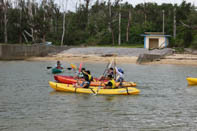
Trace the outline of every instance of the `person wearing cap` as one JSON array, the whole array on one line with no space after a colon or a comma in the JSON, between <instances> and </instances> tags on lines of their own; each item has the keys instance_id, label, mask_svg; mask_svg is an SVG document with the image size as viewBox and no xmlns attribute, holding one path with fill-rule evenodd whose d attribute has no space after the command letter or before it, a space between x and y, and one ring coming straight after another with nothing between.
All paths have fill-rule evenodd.
<instances>
[{"instance_id":1,"label":"person wearing cap","mask_svg":"<svg viewBox=\"0 0 197 131\"><path fill-rule=\"evenodd\" d=\"M110 80L106 83L108 84L105 84L104 89L115 89L116 87L116 83L112 76L113 75L109 75L106 77Z\"/></svg>"},{"instance_id":2,"label":"person wearing cap","mask_svg":"<svg viewBox=\"0 0 197 131\"><path fill-rule=\"evenodd\" d=\"M116 82L123 82L124 80L124 71L120 68L115 67L115 70L117 75Z\"/></svg>"},{"instance_id":3,"label":"person wearing cap","mask_svg":"<svg viewBox=\"0 0 197 131\"><path fill-rule=\"evenodd\" d=\"M117 75L116 82L120 82L119 86L122 86L122 82L124 81L124 71L120 68L115 67L115 70Z\"/></svg>"}]
</instances>

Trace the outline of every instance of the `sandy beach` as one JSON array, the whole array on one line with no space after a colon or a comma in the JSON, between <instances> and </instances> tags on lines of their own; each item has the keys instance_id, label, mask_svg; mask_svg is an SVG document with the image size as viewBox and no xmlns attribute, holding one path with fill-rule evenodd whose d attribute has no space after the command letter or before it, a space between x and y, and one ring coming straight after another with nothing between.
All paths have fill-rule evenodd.
<instances>
[{"instance_id":1,"label":"sandy beach","mask_svg":"<svg viewBox=\"0 0 197 131\"><path fill-rule=\"evenodd\" d=\"M165 53L169 51L169 49L157 50L150 51L146 49L140 48L133 48L135 49L129 48L119 48L93 47L90 47L86 48L73 48L56 54L52 54L48 56L44 57L35 57L29 58L26 60L33 61L54 61L58 60L62 61L81 62L107 62L113 59L115 59L117 63L136 63L137 60L139 55L145 53L156 54L160 54ZM166 64L185 65L197 65L197 54L193 54L189 53L179 54L173 53L169 55L165 55L165 57L161 59L152 62L144 63L147 64Z\"/></svg>"}]
</instances>

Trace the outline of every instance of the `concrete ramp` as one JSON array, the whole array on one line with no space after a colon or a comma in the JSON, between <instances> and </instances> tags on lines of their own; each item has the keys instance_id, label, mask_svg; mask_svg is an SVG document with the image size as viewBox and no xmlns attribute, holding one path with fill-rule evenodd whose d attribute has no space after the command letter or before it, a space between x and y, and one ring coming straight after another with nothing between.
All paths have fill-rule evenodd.
<instances>
[{"instance_id":1,"label":"concrete ramp","mask_svg":"<svg viewBox=\"0 0 197 131\"><path fill-rule=\"evenodd\" d=\"M170 49L164 48L166 49L158 50L159 49L152 50L148 53L141 54L139 55L137 60L136 62L137 64L141 64L149 62L157 61L163 58L168 55L172 55L174 51L172 50L174 49Z\"/></svg>"}]
</instances>

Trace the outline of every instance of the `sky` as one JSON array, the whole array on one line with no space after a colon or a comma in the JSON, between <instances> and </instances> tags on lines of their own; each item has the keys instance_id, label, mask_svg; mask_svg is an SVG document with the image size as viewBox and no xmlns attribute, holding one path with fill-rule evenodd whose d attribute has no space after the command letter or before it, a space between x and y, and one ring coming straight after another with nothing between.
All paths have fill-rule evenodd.
<instances>
[{"instance_id":1,"label":"sky","mask_svg":"<svg viewBox=\"0 0 197 131\"><path fill-rule=\"evenodd\" d=\"M183 0L124 0L120 3L124 3L127 2L133 5L134 6L136 6L138 4L146 2L146 3L149 2L153 2L159 4L157 5L161 5L163 3L167 3L176 4L180 5L181 4ZM74 11L77 3L78 5L81 1L82 4L84 1L85 0L55 0L55 3L65 3L65 1L68 1L67 5L65 4L60 4L62 9L64 6L65 11L66 10ZM197 0L186 0L187 3L191 2L190 3L195 5L196 7L197 5ZM93 5L96 0L91 0L90 6L91 5ZM102 1L109 1L107 0L99 0ZM111 0L111 2L113 2L116 0Z\"/></svg>"}]
</instances>

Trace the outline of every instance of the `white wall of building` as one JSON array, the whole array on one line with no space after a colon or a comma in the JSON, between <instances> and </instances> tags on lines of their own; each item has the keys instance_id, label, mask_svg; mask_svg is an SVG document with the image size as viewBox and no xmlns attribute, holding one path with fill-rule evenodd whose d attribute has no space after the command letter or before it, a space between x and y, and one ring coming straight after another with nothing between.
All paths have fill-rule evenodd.
<instances>
[{"instance_id":1,"label":"white wall of building","mask_svg":"<svg viewBox=\"0 0 197 131\"><path fill-rule=\"evenodd\" d=\"M149 49L149 39L158 39L159 43L159 46L158 44L159 48L163 48L167 46L168 42L165 36L146 36L145 41L145 48Z\"/></svg>"}]
</instances>

